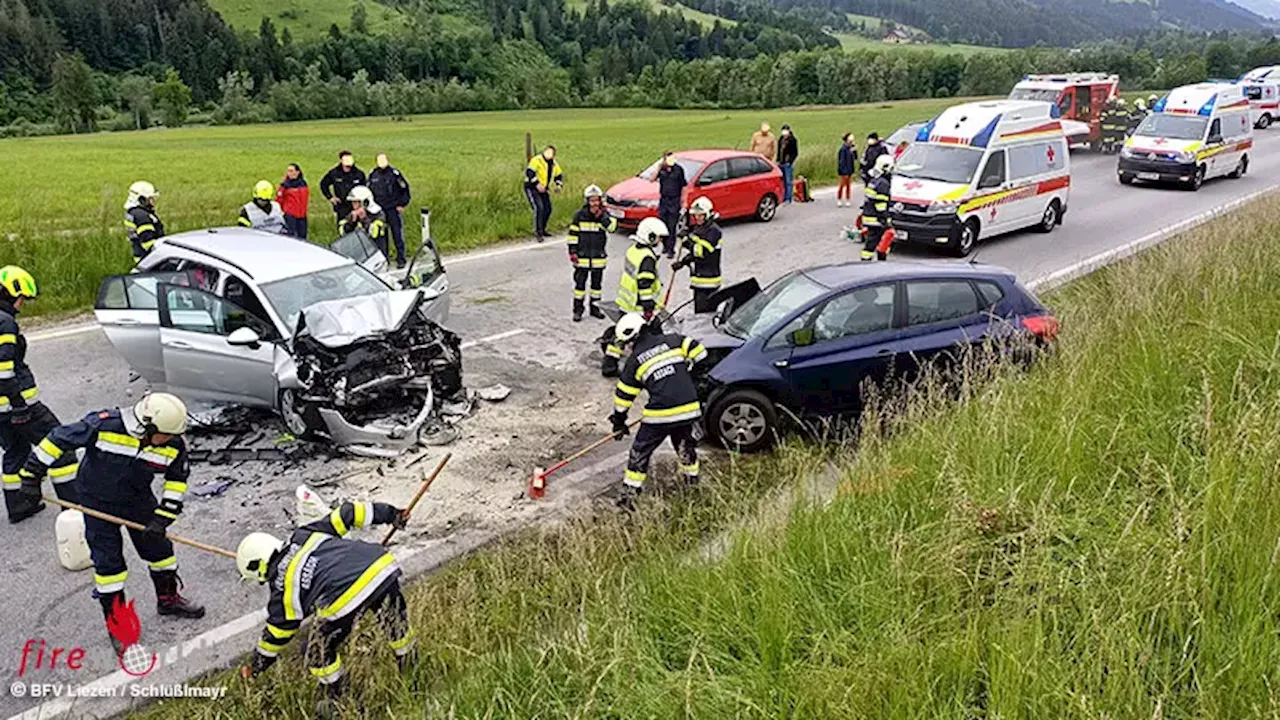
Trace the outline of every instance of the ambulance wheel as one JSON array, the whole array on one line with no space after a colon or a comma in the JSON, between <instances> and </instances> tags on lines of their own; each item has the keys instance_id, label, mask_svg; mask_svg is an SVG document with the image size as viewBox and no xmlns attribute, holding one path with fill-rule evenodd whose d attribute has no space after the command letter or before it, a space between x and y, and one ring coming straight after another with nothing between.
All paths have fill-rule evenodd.
<instances>
[{"instance_id":1,"label":"ambulance wheel","mask_svg":"<svg viewBox=\"0 0 1280 720\"><path fill-rule=\"evenodd\" d=\"M1233 172L1229 174L1229 177L1233 179L1238 179L1242 177L1247 173L1248 165L1248 156L1242 156Z\"/></svg>"},{"instance_id":2,"label":"ambulance wheel","mask_svg":"<svg viewBox=\"0 0 1280 720\"><path fill-rule=\"evenodd\" d=\"M770 222L776 215L778 207L778 200L773 194L767 194L759 200L755 214L755 219L760 222Z\"/></svg>"},{"instance_id":3,"label":"ambulance wheel","mask_svg":"<svg viewBox=\"0 0 1280 720\"><path fill-rule=\"evenodd\" d=\"M952 254L957 257L966 257L971 253L979 238L980 228L978 221L974 218L971 218L965 222L961 229L958 240L952 248Z\"/></svg>"},{"instance_id":4,"label":"ambulance wheel","mask_svg":"<svg viewBox=\"0 0 1280 720\"><path fill-rule=\"evenodd\" d=\"M1192 191L1198 191L1204 183L1206 171L1204 165L1197 167L1197 168L1192 180L1186 183L1185 187Z\"/></svg>"},{"instance_id":5,"label":"ambulance wheel","mask_svg":"<svg viewBox=\"0 0 1280 720\"><path fill-rule=\"evenodd\" d=\"M1256 129L1265 129L1269 127L1272 122L1272 117L1268 114L1263 114L1258 120L1256 124Z\"/></svg>"},{"instance_id":6,"label":"ambulance wheel","mask_svg":"<svg viewBox=\"0 0 1280 720\"><path fill-rule=\"evenodd\" d=\"M1044 212L1037 230L1043 233L1051 233L1061 222L1061 208L1058 200L1054 199L1049 203Z\"/></svg>"}]
</instances>

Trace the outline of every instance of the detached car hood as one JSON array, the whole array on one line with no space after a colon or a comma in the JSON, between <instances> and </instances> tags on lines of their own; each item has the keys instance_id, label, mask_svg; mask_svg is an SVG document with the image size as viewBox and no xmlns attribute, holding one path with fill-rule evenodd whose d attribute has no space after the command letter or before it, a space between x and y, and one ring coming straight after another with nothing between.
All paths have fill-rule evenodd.
<instances>
[{"instance_id":1,"label":"detached car hood","mask_svg":"<svg viewBox=\"0 0 1280 720\"><path fill-rule=\"evenodd\" d=\"M346 347L360 340L379 335L399 332L422 303L422 292L417 289L382 293L367 296L317 303L303 309L302 326L311 339L327 348L334 349Z\"/></svg>"},{"instance_id":2,"label":"detached car hood","mask_svg":"<svg viewBox=\"0 0 1280 720\"><path fill-rule=\"evenodd\" d=\"M613 199L634 201L649 200L657 200L659 196L659 190L656 182L637 177L630 178L612 186L607 190L607 195Z\"/></svg>"}]
</instances>

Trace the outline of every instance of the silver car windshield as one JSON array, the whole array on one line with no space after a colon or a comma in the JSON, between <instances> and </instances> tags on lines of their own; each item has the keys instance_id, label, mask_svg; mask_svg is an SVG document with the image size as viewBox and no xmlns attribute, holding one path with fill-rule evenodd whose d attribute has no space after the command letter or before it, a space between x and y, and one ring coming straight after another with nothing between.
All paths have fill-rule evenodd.
<instances>
[{"instance_id":1,"label":"silver car windshield","mask_svg":"<svg viewBox=\"0 0 1280 720\"><path fill-rule=\"evenodd\" d=\"M315 303L389 292L389 287L375 275L359 265L347 265L264 284L260 287L283 321L291 334L296 327L298 318L303 309Z\"/></svg>"},{"instance_id":2,"label":"silver car windshield","mask_svg":"<svg viewBox=\"0 0 1280 720\"><path fill-rule=\"evenodd\" d=\"M801 271L784 277L753 297L736 310L725 321L721 328L730 334L743 339L749 339L767 330L779 321L808 304L828 291L828 288L814 281Z\"/></svg>"}]
</instances>

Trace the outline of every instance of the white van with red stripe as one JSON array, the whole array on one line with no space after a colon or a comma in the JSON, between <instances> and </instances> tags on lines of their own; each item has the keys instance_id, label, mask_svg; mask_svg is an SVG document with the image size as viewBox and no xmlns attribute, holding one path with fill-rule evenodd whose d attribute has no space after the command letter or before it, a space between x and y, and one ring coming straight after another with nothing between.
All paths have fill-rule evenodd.
<instances>
[{"instance_id":1,"label":"white van with red stripe","mask_svg":"<svg viewBox=\"0 0 1280 720\"><path fill-rule=\"evenodd\" d=\"M1151 114L1146 117L1122 148L1117 169L1119 181L1127 186L1135 181L1176 183L1197 191L1205 180L1224 176L1238 178L1246 174L1253 143L1253 126L1250 104L1242 84L1199 83L1177 88L1156 103Z\"/></svg>"},{"instance_id":2,"label":"white van with red stripe","mask_svg":"<svg viewBox=\"0 0 1280 720\"><path fill-rule=\"evenodd\" d=\"M1067 210L1070 188L1070 158L1057 104L1049 102L1004 100L967 103L950 108L920 129L915 142L898 158L893 175L890 214L897 241L938 247L958 256L968 255L979 240L1032 226L1047 233L1060 223Z\"/></svg>"},{"instance_id":3,"label":"white van with red stripe","mask_svg":"<svg viewBox=\"0 0 1280 720\"><path fill-rule=\"evenodd\" d=\"M1280 115L1280 80L1268 80L1264 79L1255 81L1247 80L1240 83L1249 102L1253 124L1256 129L1267 129Z\"/></svg>"}]
</instances>

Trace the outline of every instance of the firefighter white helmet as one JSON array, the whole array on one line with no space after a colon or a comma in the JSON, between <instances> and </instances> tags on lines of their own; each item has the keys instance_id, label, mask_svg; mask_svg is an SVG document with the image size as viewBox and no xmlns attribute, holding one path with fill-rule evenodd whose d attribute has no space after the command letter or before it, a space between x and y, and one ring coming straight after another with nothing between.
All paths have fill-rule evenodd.
<instances>
[{"instance_id":1,"label":"firefighter white helmet","mask_svg":"<svg viewBox=\"0 0 1280 720\"><path fill-rule=\"evenodd\" d=\"M638 243L652 247L660 243L661 239L669 235L669 231L665 223L656 217L652 217L643 219L639 224L634 238Z\"/></svg>"},{"instance_id":2,"label":"firefighter white helmet","mask_svg":"<svg viewBox=\"0 0 1280 720\"><path fill-rule=\"evenodd\" d=\"M634 340L646 323L644 317L641 313L633 312L625 315L619 320L615 327L614 333L616 342L620 345L624 345Z\"/></svg>"},{"instance_id":3,"label":"firefighter white helmet","mask_svg":"<svg viewBox=\"0 0 1280 720\"><path fill-rule=\"evenodd\" d=\"M1137 110L1144 111L1148 108L1145 100L1141 98L1135 99L1135 106Z\"/></svg>"},{"instance_id":4,"label":"firefighter white helmet","mask_svg":"<svg viewBox=\"0 0 1280 720\"><path fill-rule=\"evenodd\" d=\"M153 199L158 195L158 192L152 183L145 181L138 181L131 184L128 191L128 196L125 205L125 209L130 209Z\"/></svg>"},{"instance_id":5,"label":"firefighter white helmet","mask_svg":"<svg viewBox=\"0 0 1280 720\"><path fill-rule=\"evenodd\" d=\"M604 198L604 191L597 185L593 184L586 187L583 194L585 199L596 198Z\"/></svg>"},{"instance_id":6,"label":"firefighter white helmet","mask_svg":"<svg viewBox=\"0 0 1280 720\"><path fill-rule=\"evenodd\" d=\"M893 165L893 159L889 154L885 154L878 157L871 173L875 177L879 177L892 171Z\"/></svg>"},{"instance_id":7,"label":"firefighter white helmet","mask_svg":"<svg viewBox=\"0 0 1280 720\"><path fill-rule=\"evenodd\" d=\"M147 435L158 433L169 435L183 435L187 429L187 408L181 399L169 393L151 393L144 396L134 407L134 415Z\"/></svg>"},{"instance_id":8,"label":"firefighter white helmet","mask_svg":"<svg viewBox=\"0 0 1280 720\"><path fill-rule=\"evenodd\" d=\"M706 216L710 216L713 210L713 204L706 196L700 196L690 206L690 214L698 214Z\"/></svg>"},{"instance_id":9,"label":"firefighter white helmet","mask_svg":"<svg viewBox=\"0 0 1280 720\"><path fill-rule=\"evenodd\" d=\"M351 189L348 194L346 200L349 202L356 203L364 207L371 213L377 213L381 211L381 207L375 202L371 189L366 186L356 186Z\"/></svg>"},{"instance_id":10,"label":"firefighter white helmet","mask_svg":"<svg viewBox=\"0 0 1280 720\"><path fill-rule=\"evenodd\" d=\"M237 547L236 556L236 563L239 571L244 579L262 583L266 583L266 571L272 556L283 548L283 542L270 534L259 532L253 532L243 538Z\"/></svg>"}]
</instances>

